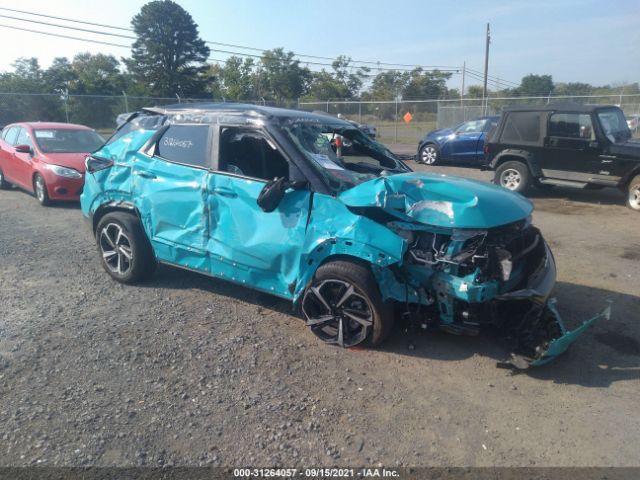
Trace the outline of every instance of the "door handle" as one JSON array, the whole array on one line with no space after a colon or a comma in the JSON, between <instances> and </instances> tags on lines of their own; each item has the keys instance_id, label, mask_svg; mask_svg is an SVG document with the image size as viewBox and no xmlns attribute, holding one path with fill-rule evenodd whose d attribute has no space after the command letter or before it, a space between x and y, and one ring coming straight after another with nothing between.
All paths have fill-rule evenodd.
<instances>
[{"instance_id":1,"label":"door handle","mask_svg":"<svg viewBox=\"0 0 640 480\"><path fill-rule=\"evenodd\" d=\"M235 198L237 197L237 193L236 193L232 190L231 189L218 187L213 189L213 193L223 196L231 198Z\"/></svg>"},{"instance_id":2,"label":"door handle","mask_svg":"<svg viewBox=\"0 0 640 480\"><path fill-rule=\"evenodd\" d=\"M134 174L143 178L150 179L156 179L157 177L157 176L151 173L146 172L142 171L138 171Z\"/></svg>"},{"instance_id":3,"label":"door handle","mask_svg":"<svg viewBox=\"0 0 640 480\"><path fill-rule=\"evenodd\" d=\"M601 163L606 164L612 163L614 161L612 160L603 159L602 158Z\"/></svg>"}]
</instances>

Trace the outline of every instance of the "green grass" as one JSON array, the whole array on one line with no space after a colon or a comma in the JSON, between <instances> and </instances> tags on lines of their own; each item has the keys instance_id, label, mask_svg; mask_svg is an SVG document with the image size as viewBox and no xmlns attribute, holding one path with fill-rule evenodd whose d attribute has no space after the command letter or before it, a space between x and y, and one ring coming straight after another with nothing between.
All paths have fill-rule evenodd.
<instances>
[{"instance_id":1,"label":"green grass","mask_svg":"<svg viewBox=\"0 0 640 480\"><path fill-rule=\"evenodd\" d=\"M436 128L436 121L427 121L419 122L413 121L407 125L404 121L398 122L397 129L397 141L396 138L396 128L393 121L382 121L380 122L371 122L377 127L378 133L378 140L384 143L390 144L391 143L417 145L420 139L428 132Z\"/></svg>"}]
</instances>

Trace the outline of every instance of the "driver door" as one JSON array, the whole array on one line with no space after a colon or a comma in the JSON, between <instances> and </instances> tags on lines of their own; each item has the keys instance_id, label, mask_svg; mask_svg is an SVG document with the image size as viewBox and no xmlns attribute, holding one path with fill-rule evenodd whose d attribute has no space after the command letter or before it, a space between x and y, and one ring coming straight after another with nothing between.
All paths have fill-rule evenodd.
<instances>
[{"instance_id":1,"label":"driver door","mask_svg":"<svg viewBox=\"0 0 640 480\"><path fill-rule=\"evenodd\" d=\"M214 159L215 170L209 175L208 186L209 234L208 249L211 260L211 274L286 298L291 298L298 274L300 256L306 235L311 193L308 189L300 190L288 189L276 210L268 213L261 210L257 203L258 196L268 180L281 177L289 178L291 170L296 168L288 160L273 140L265 131L251 127L221 126L218 132L216 146L218 155Z\"/></svg>"},{"instance_id":2,"label":"driver door","mask_svg":"<svg viewBox=\"0 0 640 480\"><path fill-rule=\"evenodd\" d=\"M537 159L545 177L580 182L588 182L592 180L596 166L600 161L599 157L601 153L600 147L595 146L595 135L590 115L585 113L555 112L549 118L544 152Z\"/></svg>"},{"instance_id":3,"label":"driver door","mask_svg":"<svg viewBox=\"0 0 640 480\"><path fill-rule=\"evenodd\" d=\"M455 131L456 136L451 142L451 158L456 161L468 163L477 160L478 145L482 143L484 139L483 132L486 120L474 120L466 122Z\"/></svg>"}]
</instances>

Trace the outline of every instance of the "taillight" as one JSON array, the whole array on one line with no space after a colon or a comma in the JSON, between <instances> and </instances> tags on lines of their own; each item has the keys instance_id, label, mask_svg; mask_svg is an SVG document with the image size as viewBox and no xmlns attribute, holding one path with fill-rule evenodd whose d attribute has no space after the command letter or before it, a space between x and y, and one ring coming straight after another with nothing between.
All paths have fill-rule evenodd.
<instances>
[{"instance_id":1,"label":"taillight","mask_svg":"<svg viewBox=\"0 0 640 480\"><path fill-rule=\"evenodd\" d=\"M111 160L106 159L93 156L88 156L85 162L85 165L87 173L94 173L101 170L109 168L115 163Z\"/></svg>"}]
</instances>

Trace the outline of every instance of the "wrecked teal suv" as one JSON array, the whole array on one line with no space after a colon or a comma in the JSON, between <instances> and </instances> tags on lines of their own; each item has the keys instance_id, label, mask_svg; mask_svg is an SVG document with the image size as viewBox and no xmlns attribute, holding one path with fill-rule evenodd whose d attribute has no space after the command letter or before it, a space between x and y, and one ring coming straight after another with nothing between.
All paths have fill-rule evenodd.
<instances>
[{"instance_id":1,"label":"wrecked teal suv","mask_svg":"<svg viewBox=\"0 0 640 480\"><path fill-rule=\"evenodd\" d=\"M512 364L520 368L545 363L558 355L601 314L573 331L565 329L549 297L557 276L553 257L539 230L531 224L532 204L520 195L486 183L437 174L415 173L386 148L346 121L322 114L238 104L183 104L145 110L131 115L103 147L89 157L81 205L95 235L101 261L106 271L119 282L134 283L150 276L158 262L195 271L291 300L298 307L311 331L323 341L347 347L363 344L378 345L387 337L396 318L403 317L416 328L437 328L456 334L475 335L484 325L498 326L513 343ZM343 139L349 139L350 149L343 151Z\"/></svg>"}]
</instances>

